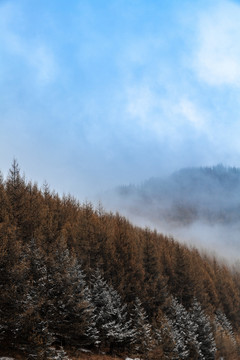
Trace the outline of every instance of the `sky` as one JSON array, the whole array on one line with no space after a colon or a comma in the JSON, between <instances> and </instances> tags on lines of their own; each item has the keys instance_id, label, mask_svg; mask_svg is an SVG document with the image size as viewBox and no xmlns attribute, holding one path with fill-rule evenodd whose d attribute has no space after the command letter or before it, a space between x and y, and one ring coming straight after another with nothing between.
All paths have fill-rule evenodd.
<instances>
[{"instance_id":1,"label":"sky","mask_svg":"<svg viewBox=\"0 0 240 360\"><path fill-rule=\"evenodd\" d=\"M230 166L240 166L240 1L220 0L101 0L34 0L0 0L0 168L5 177L15 157L27 179L38 182L40 186L46 181L59 193L71 193L80 200L91 199L95 194L121 184L139 183L151 177L164 175L186 166L209 166L221 163Z\"/></svg>"}]
</instances>

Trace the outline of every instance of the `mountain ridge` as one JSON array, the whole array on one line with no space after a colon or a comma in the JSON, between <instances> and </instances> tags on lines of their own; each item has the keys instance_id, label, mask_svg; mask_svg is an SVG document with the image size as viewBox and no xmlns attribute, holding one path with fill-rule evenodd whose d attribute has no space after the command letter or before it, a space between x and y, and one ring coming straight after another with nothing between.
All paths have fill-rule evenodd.
<instances>
[{"instance_id":1,"label":"mountain ridge","mask_svg":"<svg viewBox=\"0 0 240 360\"><path fill-rule=\"evenodd\" d=\"M135 210L139 214L140 205L144 204L142 215L147 216L154 212L155 214L153 218L164 218L165 221L185 226L198 220L202 220L208 223L240 223L240 169L235 167L227 167L220 164L212 167L195 167L181 169L164 178L158 177L151 178L145 181L140 185L119 186L114 191L117 198L121 200L123 206L129 206L134 213Z\"/></svg>"}]
</instances>

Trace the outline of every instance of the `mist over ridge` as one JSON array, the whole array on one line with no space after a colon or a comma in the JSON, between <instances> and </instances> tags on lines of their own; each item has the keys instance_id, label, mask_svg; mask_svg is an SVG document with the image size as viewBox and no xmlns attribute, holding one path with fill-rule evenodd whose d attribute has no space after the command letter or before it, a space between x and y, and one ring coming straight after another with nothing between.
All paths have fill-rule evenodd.
<instances>
[{"instance_id":1,"label":"mist over ridge","mask_svg":"<svg viewBox=\"0 0 240 360\"><path fill-rule=\"evenodd\" d=\"M211 252L217 255L234 261L238 260L240 252L240 243L239 239L240 229L240 168L230 167L219 164L211 167L195 167L183 168L165 177L157 177L149 178L141 184L122 185L117 187L106 195L103 200L108 209L118 210L138 225L150 227L173 236L182 241Z\"/></svg>"}]
</instances>

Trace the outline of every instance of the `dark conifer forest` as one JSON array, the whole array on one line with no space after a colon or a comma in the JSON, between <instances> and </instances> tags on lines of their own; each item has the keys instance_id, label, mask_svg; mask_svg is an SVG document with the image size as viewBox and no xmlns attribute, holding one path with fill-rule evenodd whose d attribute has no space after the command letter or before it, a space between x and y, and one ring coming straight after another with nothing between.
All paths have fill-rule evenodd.
<instances>
[{"instance_id":1,"label":"dark conifer forest","mask_svg":"<svg viewBox=\"0 0 240 360\"><path fill-rule=\"evenodd\" d=\"M25 179L15 160L6 178L0 177L0 355L14 356L19 359L77 359L83 349L94 354L109 354L123 359L127 357L156 360L161 359L220 359L235 360L240 359L240 269L236 266L228 266L217 259L181 244L177 240L151 230L133 226L123 215L107 212L100 206L95 209L91 203L82 204L70 195L60 196L49 188L47 184L41 187Z\"/></svg>"}]
</instances>

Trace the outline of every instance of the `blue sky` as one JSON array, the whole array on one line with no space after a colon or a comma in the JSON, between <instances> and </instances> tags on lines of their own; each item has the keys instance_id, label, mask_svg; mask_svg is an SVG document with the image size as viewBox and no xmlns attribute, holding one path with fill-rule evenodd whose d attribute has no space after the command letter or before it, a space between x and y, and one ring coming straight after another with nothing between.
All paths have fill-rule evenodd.
<instances>
[{"instance_id":1,"label":"blue sky","mask_svg":"<svg viewBox=\"0 0 240 360\"><path fill-rule=\"evenodd\" d=\"M13 158L17 158L28 179L36 180L41 185L46 179L52 188L60 192L72 193L81 200L90 199L93 194L123 183L138 183L150 177L165 174L185 166L222 164L240 166L240 1L191 0L174 1L154 0L50 0L8 0L0 0L0 160L2 172L6 175Z\"/></svg>"}]
</instances>

